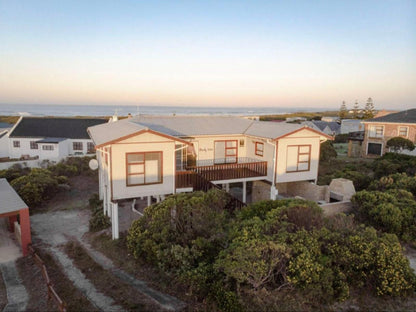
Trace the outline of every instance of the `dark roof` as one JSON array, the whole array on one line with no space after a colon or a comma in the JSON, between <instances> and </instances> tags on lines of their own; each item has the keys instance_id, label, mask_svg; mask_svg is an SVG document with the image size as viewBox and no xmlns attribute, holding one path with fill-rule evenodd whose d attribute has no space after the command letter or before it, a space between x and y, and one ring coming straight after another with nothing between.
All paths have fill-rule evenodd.
<instances>
[{"instance_id":1,"label":"dark roof","mask_svg":"<svg viewBox=\"0 0 416 312\"><path fill-rule=\"evenodd\" d=\"M367 121L372 122L382 122L403 123L416 123L416 109L411 109L403 111L400 112L387 115L380 117L367 120Z\"/></svg>"},{"instance_id":2,"label":"dark roof","mask_svg":"<svg viewBox=\"0 0 416 312\"><path fill-rule=\"evenodd\" d=\"M364 131L358 131L354 132L350 132L348 135L348 140L357 141L363 141L364 139Z\"/></svg>"},{"instance_id":3,"label":"dark roof","mask_svg":"<svg viewBox=\"0 0 416 312\"><path fill-rule=\"evenodd\" d=\"M327 125L329 127L331 131L338 131L340 128L341 127L339 123L335 122L317 121L312 121L312 123L313 123L322 131L324 130Z\"/></svg>"},{"instance_id":4,"label":"dark roof","mask_svg":"<svg viewBox=\"0 0 416 312\"><path fill-rule=\"evenodd\" d=\"M66 138L51 138L50 137L40 140L36 141L36 143L58 143L63 141L68 139Z\"/></svg>"},{"instance_id":5,"label":"dark roof","mask_svg":"<svg viewBox=\"0 0 416 312\"><path fill-rule=\"evenodd\" d=\"M45 118L35 117L23 117L14 130L10 133L10 137L43 137L79 139L90 139L90 138L87 132L87 128L101 124L106 123L107 119L71 118L59 118L49 117Z\"/></svg>"}]
</instances>

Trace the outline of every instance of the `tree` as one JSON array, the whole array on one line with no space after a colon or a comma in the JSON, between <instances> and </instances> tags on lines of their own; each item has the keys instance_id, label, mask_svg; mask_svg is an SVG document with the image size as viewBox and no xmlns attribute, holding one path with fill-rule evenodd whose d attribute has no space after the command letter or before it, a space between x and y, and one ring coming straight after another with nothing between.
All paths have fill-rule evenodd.
<instances>
[{"instance_id":1,"label":"tree","mask_svg":"<svg viewBox=\"0 0 416 312\"><path fill-rule=\"evenodd\" d=\"M400 152L404 149L406 149L410 151L413 151L415 148L415 144L411 141L405 138L401 137L396 137L389 139L387 142L387 147L392 149L395 152Z\"/></svg>"},{"instance_id":2,"label":"tree","mask_svg":"<svg viewBox=\"0 0 416 312\"><path fill-rule=\"evenodd\" d=\"M328 161L333 158L335 158L337 157L337 153L331 141L326 141L322 143L321 144L320 160L323 161Z\"/></svg>"},{"instance_id":3,"label":"tree","mask_svg":"<svg viewBox=\"0 0 416 312\"><path fill-rule=\"evenodd\" d=\"M346 106L345 101L343 101L341 107L340 106L339 117L341 119L343 119L347 117L348 111Z\"/></svg>"},{"instance_id":4,"label":"tree","mask_svg":"<svg viewBox=\"0 0 416 312\"><path fill-rule=\"evenodd\" d=\"M366 105L365 104L363 119L369 119L374 117L375 115L375 111L373 101L371 97L369 98L368 99Z\"/></svg>"},{"instance_id":5,"label":"tree","mask_svg":"<svg viewBox=\"0 0 416 312\"><path fill-rule=\"evenodd\" d=\"M357 100L356 100L353 107L353 117L354 119L358 119L359 117L359 105Z\"/></svg>"}]
</instances>

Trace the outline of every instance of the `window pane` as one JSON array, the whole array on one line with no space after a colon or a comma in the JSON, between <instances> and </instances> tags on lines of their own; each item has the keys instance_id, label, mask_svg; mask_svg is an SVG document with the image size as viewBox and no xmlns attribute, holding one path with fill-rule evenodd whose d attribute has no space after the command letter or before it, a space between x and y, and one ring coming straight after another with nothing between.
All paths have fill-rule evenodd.
<instances>
[{"instance_id":1,"label":"window pane","mask_svg":"<svg viewBox=\"0 0 416 312\"><path fill-rule=\"evenodd\" d=\"M308 162L309 160L309 154L305 154L303 155L299 155L299 162Z\"/></svg>"},{"instance_id":2,"label":"window pane","mask_svg":"<svg viewBox=\"0 0 416 312\"><path fill-rule=\"evenodd\" d=\"M228 148L233 147L237 147L237 142L235 141L226 141L226 147Z\"/></svg>"},{"instance_id":3,"label":"window pane","mask_svg":"<svg viewBox=\"0 0 416 312\"><path fill-rule=\"evenodd\" d=\"M309 164L307 163L299 163L298 166L298 171L304 171L309 170Z\"/></svg>"},{"instance_id":4,"label":"window pane","mask_svg":"<svg viewBox=\"0 0 416 312\"><path fill-rule=\"evenodd\" d=\"M146 169L145 176L145 182L148 183L152 183L161 182L161 177L160 162L157 160L147 160L146 158L145 167L145 171Z\"/></svg>"},{"instance_id":5,"label":"window pane","mask_svg":"<svg viewBox=\"0 0 416 312\"><path fill-rule=\"evenodd\" d=\"M128 183L129 185L140 184L144 184L144 175L132 175L127 177Z\"/></svg>"},{"instance_id":6,"label":"window pane","mask_svg":"<svg viewBox=\"0 0 416 312\"><path fill-rule=\"evenodd\" d=\"M227 149L226 152L226 156L236 156L236 150L234 149Z\"/></svg>"},{"instance_id":7,"label":"window pane","mask_svg":"<svg viewBox=\"0 0 416 312\"><path fill-rule=\"evenodd\" d=\"M144 154L140 154L139 153L135 154L128 154L127 156L127 160L129 163L134 162L143 162L144 160Z\"/></svg>"},{"instance_id":8,"label":"window pane","mask_svg":"<svg viewBox=\"0 0 416 312\"><path fill-rule=\"evenodd\" d=\"M144 173L144 165L142 164L135 164L133 165L129 165L128 168L128 172L129 174L136 173Z\"/></svg>"},{"instance_id":9,"label":"window pane","mask_svg":"<svg viewBox=\"0 0 416 312\"><path fill-rule=\"evenodd\" d=\"M258 151L263 151L263 146L264 148L263 144L257 144L257 147Z\"/></svg>"},{"instance_id":10,"label":"window pane","mask_svg":"<svg viewBox=\"0 0 416 312\"><path fill-rule=\"evenodd\" d=\"M300 146L299 151L299 153L309 153L310 151L310 146Z\"/></svg>"},{"instance_id":11,"label":"window pane","mask_svg":"<svg viewBox=\"0 0 416 312\"><path fill-rule=\"evenodd\" d=\"M297 162L298 146L288 146L287 151L287 167L286 169L288 172L293 171L297 171Z\"/></svg>"}]
</instances>

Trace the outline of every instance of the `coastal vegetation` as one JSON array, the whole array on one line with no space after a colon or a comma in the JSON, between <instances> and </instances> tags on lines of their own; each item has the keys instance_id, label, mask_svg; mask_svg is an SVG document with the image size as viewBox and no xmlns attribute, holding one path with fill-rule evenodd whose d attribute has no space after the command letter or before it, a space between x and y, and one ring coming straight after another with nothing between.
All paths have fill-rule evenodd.
<instances>
[{"instance_id":1,"label":"coastal vegetation","mask_svg":"<svg viewBox=\"0 0 416 312\"><path fill-rule=\"evenodd\" d=\"M402 250L400 242L395 234L378 231L371 226L362 225L351 216L339 215L330 218L324 216L320 207L312 202L294 199L258 202L236 212L223 210L227 198L221 190L212 190L206 193L201 192L173 195L161 203L152 205L145 210L144 217L134 222L127 236L127 244L131 253L140 261L144 261L162 270L188 285L188 291L201 298L207 298L222 311L259 310L279 310L283 307L282 303L288 295L292 298L301 297L309 308L316 304L330 304L348 299L356 291L369 293L375 296L407 296L413 294L416 284L416 279ZM292 309L303 310L305 306L292 306Z\"/></svg>"}]
</instances>

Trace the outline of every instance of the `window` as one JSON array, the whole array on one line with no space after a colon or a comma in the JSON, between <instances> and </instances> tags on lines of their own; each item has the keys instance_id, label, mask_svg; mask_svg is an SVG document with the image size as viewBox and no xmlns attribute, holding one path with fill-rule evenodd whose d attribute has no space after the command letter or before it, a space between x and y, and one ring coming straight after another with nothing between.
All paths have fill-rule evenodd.
<instances>
[{"instance_id":1,"label":"window","mask_svg":"<svg viewBox=\"0 0 416 312\"><path fill-rule=\"evenodd\" d=\"M259 156L263 156L264 148L264 143L260 142L255 142L255 155Z\"/></svg>"},{"instance_id":2,"label":"window","mask_svg":"<svg viewBox=\"0 0 416 312\"><path fill-rule=\"evenodd\" d=\"M90 142L87 142L87 151L90 152L94 152L95 148L95 147L94 143Z\"/></svg>"},{"instance_id":3,"label":"window","mask_svg":"<svg viewBox=\"0 0 416 312\"><path fill-rule=\"evenodd\" d=\"M141 153L126 153L126 170L127 186L132 186L150 184L162 183L162 152L145 152Z\"/></svg>"},{"instance_id":4,"label":"window","mask_svg":"<svg viewBox=\"0 0 416 312\"><path fill-rule=\"evenodd\" d=\"M374 155L381 156L382 152L382 144L378 143L368 143L367 150L367 155Z\"/></svg>"},{"instance_id":5,"label":"window","mask_svg":"<svg viewBox=\"0 0 416 312\"><path fill-rule=\"evenodd\" d=\"M18 148L20 148L20 141L13 141L13 147Z\"/></svg>"},{"instance_id":6,"label":"window","mask_svg":"<svg viewBox=\"0 0 416 312\"><path fill-rule=\"evenodd\" d=\"M30 141L30 149L38 149L38 143L37 145L36 141Z\"/></svg>"},{"instance_id":7,"label":"window","mask_svg":"<svg viewBox=\"0 0 416 312\"><path fill-rule=\"evenodd\" d=\"M408 127L406 126L399 126L399 131L398 129L399 136L407 138L408 134Z\"/></svg>"},{"instance_id":8,"label":"window","mask_svg":"<svg viewBox=\"0 0 416 312\"><path fill-rule=\"evenodd\" d=\"M53 151L54 150L54 146L52 145L43 145L42 147L42 151L43 150Z\"/></svg>"},{"instance_id":9,"label":"window","mask_svg":"<svg viewBox=\"0 0 416 312\"><path fill-rule=\"evenodd\" d=\"M292 145L287 147L287 165L286 172L296 172L309 171L310 169L311 147L311 145Z\"/></svg>"},{"instance_id":10,"label":"window","mask_svg":"<svg viewBox=\"0 0 416 312\"><path fill-rule=\"evenodd\" d=\"M73 150L75 150L82 151L83 149L83 143L81 142L73 142Z\"/></svg>"},{"instance_id":11,"label":"window","mask_svg":"<svg viewBox=\"0 0 416 312\"><path fill-rule=\"evenodd\" d=\"M370 125L369 128L369 133L368 137L371 138L382 138L383 136L384 128L385 127L381 126Z\"/></svg>"},{"instance_id":12,"label":"window","mask_svg":"<svg viewBox=\"0 0 416 312\"><path fill-rule=\"evenodd\" d=\"M228 140L226 141L215 141L214 144L214 164L233 163L237 163L237 140Z\"/></svg>"}]
</instances>

